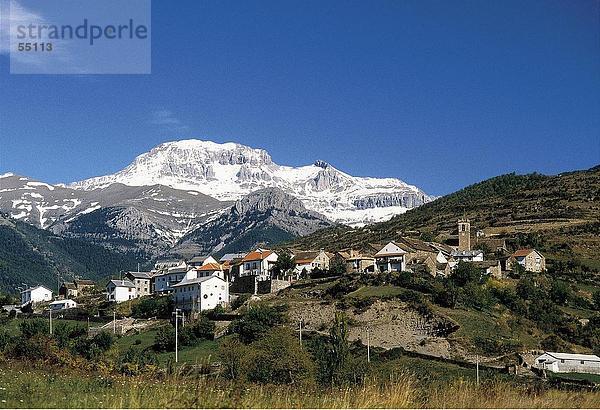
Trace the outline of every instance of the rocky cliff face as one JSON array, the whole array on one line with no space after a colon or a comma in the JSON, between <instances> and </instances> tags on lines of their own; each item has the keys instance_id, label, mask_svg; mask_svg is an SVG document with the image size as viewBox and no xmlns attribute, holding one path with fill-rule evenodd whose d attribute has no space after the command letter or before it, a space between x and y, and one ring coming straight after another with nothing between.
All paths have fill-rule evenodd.
<instances>
[{"instance_id":1,"label":"rocky cliff face","mask_svg":"<svg viewBox=\"0 0 600 410\"><path fill-rule=\"evenodd\" d=\"M235 203L231 210L218 218L200 227L184 237L173 252L184 255L197 254L208 254L216 252L231 252L247 250L262 244L267 246L299 236L305 235L332 225L325 217L313 211L306 209L301 201L277 188L265 188L252 193Z\"/></svg>"},{"instance_id":2,"label":"rocky cliff face","mask_svg":"<svg viewBox=\"0 0 600 410\"><path fill-rule=\"evenodd\" d=\"M185 140L161 144L147 153L138 156L128 167L114 174L73 183L70 187L85 190L103 188L115 183L136 186L159 184L182 190L195 190L221 200L238 200L252 192L262 188L275 187L300 199L307 208L318 212L337 222L353 225L361 225L386 219L433 199L417 188L394 178L372 178L354 177L339 170L324 161L318 160L312 165L297 167L282 166L274 163L266 151L234 143L217 144L209 141Z\"/></svg>"}]
</instances>

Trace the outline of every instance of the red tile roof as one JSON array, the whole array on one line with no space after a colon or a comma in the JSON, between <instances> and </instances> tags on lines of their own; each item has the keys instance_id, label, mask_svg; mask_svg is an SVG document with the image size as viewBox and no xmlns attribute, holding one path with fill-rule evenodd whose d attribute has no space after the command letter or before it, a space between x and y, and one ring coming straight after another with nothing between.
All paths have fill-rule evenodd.
<instances>
[{"instance_id":1,"label":"red tile roof","mask_svg":"<svg viewBox=\"0 0 600 410\"><path fill-rule=\"evenodd\" d=\"M534 249L520 249L516 251L513 254L514 257L521 257L529 255L530 253L534 251Z\"/></svg>"},{"instance_id":2,"label":"red tile roof","mask_svg":"<svg viewBox=\"0 0 600 410\"><path fill-rule=\"evenodd\" d=\"M218 271L222 270L222 266L216 263L208 263L196 269L199 271Z\"/></svg>"},{"instance_id":3,"label":"red tile roof","mask_svg":"<svg viewBox=\"0 0 600 410\"><path fill-rule=\"evenodd\" d=\"M262 252L260 251L253 251L248 253L243 259L244 262L262 260L266 258L274 252L270 250L263 250Z\"/></svg>"}]
</instances>

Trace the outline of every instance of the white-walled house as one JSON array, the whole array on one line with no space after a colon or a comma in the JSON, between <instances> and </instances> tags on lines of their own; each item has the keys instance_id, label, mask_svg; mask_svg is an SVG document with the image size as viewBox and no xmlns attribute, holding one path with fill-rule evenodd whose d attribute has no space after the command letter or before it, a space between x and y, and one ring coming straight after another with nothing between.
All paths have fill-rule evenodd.
<instances>
[{"instance_id":1,"label":"white-walled house","mask_svg":"<svg viewBox=\"0 0 600 410\"><path fill-rule=\"evenodd\" d=\"M155 274L152 278L153 288L153 293L171 293L173 290L173 285L178 283L185 278L188 272L187 266L175 266L177 267L168 268L166 271Z\"/></svg>"},{"instance_id":2,"label":"white-walled house","mask_svg":"<svg viewBox=\"0 0 600 410\"><path fill-rule=\"evenodd\" d=\"M135 285L131 281L127 280L111 280L107 285L106 289L107 291L107 300L113 302L119 303L137 298L137 290Z\"/></svg>"},{"instance_id":3,"label":"white-walled house","mask_svg":"<svg viewBox=\"0 0 600 410\"><path fill-rule=\"evenodd\" d=\"M217 276L221 278L221 279L225 279L225 274L222 266L218 263L211 263L204 264L204 265L195 269L196 277L202 277Z\"/></svg>"},{"instance_id":4,"label":"white-walled house","mask_svg":"<svg viewBox=\"0 0 600 410\"><path fill-rule=\"evenodd\" d=\"M49 304L50 309L54 311L63 310L69 309L77 307L77 303L71 299L61 299L63 300L58 300L53 302Z\"/></svg>"},{"instance_id":5,"label":"white-walled house","mask_svg":"<svg viewBox=\"0 0 600 410\"><path fill-rule=\"evenodd\" d=\"M35 304L43 302L51 301L53 292L49 289L43 286L36 286L27 289L21 292L21 305L23 306L29 303Z\"/></svg>"},{"instance_id":6,"label":"white-walled house","mask_svg":"<svg viewBox=\"0 0 600 410\"><path fill-rule=\"evenodd\" d=\"M600 374L600 357L596 355L582 354L574 354L550 352L546 352L535 359L534 367L550 371L556 373L577 373Z\"/></svg>"},{"instance_id":7,"label":"white-walled house","mask_svg":"<svg viewBox=\"0 0 600 410\"><path fill-rule=\"evenodd\" d=\"M246 276L253 275L257 276L259 280L265 280L270 279L271 271L273 266L278 259L278 255L273 251L266 249L259 248L254 251L250 252L243 258L241 267L240 276Z\"/></svg>"},{"instance_id":8,"label":"white-walled house","mask_svg":"<svg viewBox=\"0 0 600 410\"><path fill-rule=\"evenodd\" d=\"M381 272L400 272L406 270L406 261L405 256L408 252L399 244L393 241L387 244L374 255L377 269Z\"/></svg>"},{"instance_id":9,"label":"white-walled house","mask_svg":"<svg viewBox=\"0 0 600 410\"><path fill-rule=\"evenodd\" d=\"M229 283L216 275L193 278L186 278L177 284L173 285L174 291L172 295L176 307L185 311L192 311L196 312L213 309L219 305L226 305L229 301Z\"/></svg>"},{"instance_id":10,"label":"white-walled house","mask_svg":"<svg viewBox=\"0 0 600 410\"><path fill-rule=\"evenodd\" d=\"M330 256L322 249L319 251L309 251L297 252L293 254L295 265L295 272L300 273L304 270L310 272L315 268L324 270L328 270L330 266Z\"/></svg>"}]
</instances>

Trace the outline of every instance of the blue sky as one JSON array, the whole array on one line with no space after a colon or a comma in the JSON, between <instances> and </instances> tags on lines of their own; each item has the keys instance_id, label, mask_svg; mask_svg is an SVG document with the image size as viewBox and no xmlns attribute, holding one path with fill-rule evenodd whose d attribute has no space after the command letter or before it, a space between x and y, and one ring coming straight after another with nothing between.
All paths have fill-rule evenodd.
<instances>
[{"instance_id":1,"label":"blue sky","mask_svg":"<svg viewBox=\"0 0 600 410\"><path fill-rule=\"evenodd\" d=\"M57 75L10 75L7 55L0 55L0 172L11 171L49 182L67 182L118 171L139 154L164 141L188 138L234 141L268 150L278 164L306 165L320 158L353 175L398 177L438 196L489 177L513 171L550 173L587 168L600 164L600 2L592 0L472 1L176 1L154 0L152 6L152 75L61 76Z\"/></svg>"}]
</instances>

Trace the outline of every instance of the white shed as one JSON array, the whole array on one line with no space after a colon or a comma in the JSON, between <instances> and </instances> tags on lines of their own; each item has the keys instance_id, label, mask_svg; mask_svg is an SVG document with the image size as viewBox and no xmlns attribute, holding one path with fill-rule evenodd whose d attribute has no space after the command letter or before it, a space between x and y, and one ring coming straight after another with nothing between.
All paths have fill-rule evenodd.
<instances>
[{"instance_id":1,"label":"white shed","mask_svg":"<svg viewBox=\"0 0 600 410\"><path fill-rule=\"evenodd\" d=\"M534 367L550 371L556 373L583 373L600 374L600 359L597 355L583 354L574 354L550 352L546 352L535 359Z\"/></svg>"},{"instance_id":2,"label":"white shed","mask_svg":"<svg viewBox=\"0 0 600 410\"><path fill-rule=\"evenodd\" d=\"M34 304L53 300L52 299L52 291L44 286L36 286L27 289L21 292L21 305L23 306L31 302Z\"/></svg>"},{"instance_id":3,"label":"white shed","mask_svg":"<svg viewBox=\"0 0 600 410\"><path fill-rule=\"evenodd\" d=\"M50 309L55 311L60 310L64 310L68 309L75 308L77 307L77 303L74 301L70 299L65 299L61 300L58 300L53 302L49 304Z\"/></svg>"}]
</instances>

